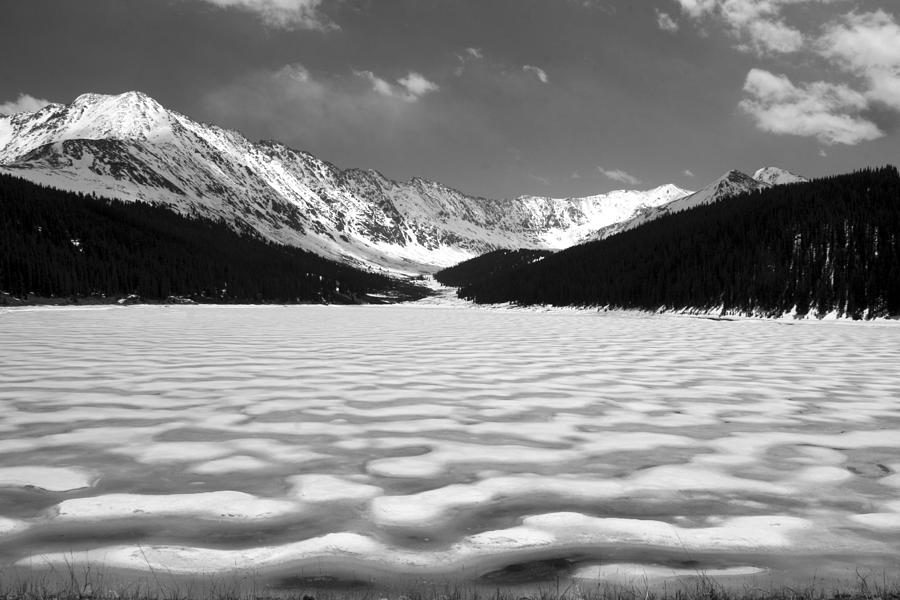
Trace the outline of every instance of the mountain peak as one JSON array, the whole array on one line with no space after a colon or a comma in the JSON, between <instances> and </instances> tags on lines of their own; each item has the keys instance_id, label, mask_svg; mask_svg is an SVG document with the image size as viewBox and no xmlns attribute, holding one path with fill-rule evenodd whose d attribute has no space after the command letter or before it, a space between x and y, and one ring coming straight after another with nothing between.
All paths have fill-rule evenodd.
<instances>
[{"instance_id":1,"label":"mountain peak","mask_svg":"<svg viewBox=\"0 0 900 600\"><path fill-rule=\"evenodd\" d=\"M805 178L797 175L787 170L777 167L768 166L759 169L754 173L753 178L759 181L772 185L779 185L793 183L804 182L809 181Z\"/></svg>"},{"instance_id":2,"label":"mountain peak","mask_svg":"<svg viewBox=\"0 0 900 600\"><path fill-rule=\"evenodd\" d=\"M72 104L60 107L59 118L54 120L54 128L53 137L57 139L71 139L75 138L94 139L144 140L154 137L167 137L171 131L171 113L150 96L138 91L130 91L116 95L108 95L89 93L78 96Z\"/></svg>"},{"instance_id":3,"label":"mountain peak","mask_svg":"<svg viewBox=\"0 0 900 600\"><path fill-rule=\"evenodd\" d=\"M657 187L649 191L654 192L661 194L668 194L674 196L685 196L694 192L680 187L675 184L669 183Z\"/></svg>"},{"instance_id":4,"label":"mountain peak","mask_svg":"<svg viewBox=\"0 0 900 600\"><path fill-rule=\"evenodd\" d=\"M78 96L70 106L83 108L94 107L108 109L111 107L117 107L123 109L137 109L157 111L161 110L165 110L159 102L142 92L133 90L118 94L85 93Z\"/></svg>"},{"instance_id":5,"label":"mountain peak","mask_svg":"<svg viewBox=\"0 0 900 600\"><path fill-rule=\"evenodd\" d=\"M733 169L723 175L715 181L742 181L751 180L755 179L755 178L739 170Z\"/></svg>"}]
</instances>

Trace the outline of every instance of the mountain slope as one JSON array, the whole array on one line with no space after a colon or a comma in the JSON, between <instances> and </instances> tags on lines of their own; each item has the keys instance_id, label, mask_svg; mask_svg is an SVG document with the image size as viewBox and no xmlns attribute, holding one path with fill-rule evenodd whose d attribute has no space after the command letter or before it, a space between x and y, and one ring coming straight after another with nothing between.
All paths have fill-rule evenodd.
<instances>
[{"instance_id":1,"label":"mountain slope","mask_svg":"<svg viewBox=\"0 0 900 600\"><path fill-rule=\"evenodd\" d=\"M654 207L650 207L640 211L632 217L602 228L588 236L585 241L604 239L621 232L633 229L666 215L672 214L700 206L714 203L741 193L767 188L771 185L758 180L737 170L732 170L722 176L695 193L684 196Z\"/></svg>"},{"instance_id":2,"label":"mountain slope","mask_svg":"<svg viewBox=\"0 0 900 600\"><path fill-rule=\"evenodd\" d=\"M241 236L219 223L201 219L188 219L163 208L141 203L126 203L41 187L0 173L0 302L35 295L45 300L50 298L97 301L135 294L146 300L165 300L171 296L203 302L383 302L385 298L402 299L422 297L423 290L380 274L361 271L295 248L270 244L255 237Z\"/></svg>"},{"instance_id":3,"label":"mountain slope","mask_svg":"<svg viewBox=\"0 0 900 600\"><path fill-rule=\"evenodd\" d=\"M252 232L267 240L295 246L353 265L405 272L431 271L498 248L558 249L574 244L589 233L634 214L685 196L690 192L670 185L643 192L625 190L584 198L553 198L525 197L508 200L494 200L469 196L440 184L419 179L397 183L372 170L340 169L310 154L273 142L252 143L236 132L196 122L163 106L139 92L112 96L85 94L68 106L50 105L39 111L0 118L0 171L64 190L102 194L116 199L160 204L180 213L221 220L237 231Z\"/></svg>"},{"instance_id":4,"label":"mountain slope","mask_svg":"<svg viewBox=\"0 0 900 600\"><path fill-rule=\"evenodd\" d=\"M609 306L649 310L670 309L707 310L773 316L795 312L801 315L834 313L856 319L900 315L900 217L900 175L894 166L744 193L726 200L670 214L616 236L561 251L540 261L518 267L460 289L459 296L484 303L507 302L534 304Z\"/></svg>"}]
</instances>

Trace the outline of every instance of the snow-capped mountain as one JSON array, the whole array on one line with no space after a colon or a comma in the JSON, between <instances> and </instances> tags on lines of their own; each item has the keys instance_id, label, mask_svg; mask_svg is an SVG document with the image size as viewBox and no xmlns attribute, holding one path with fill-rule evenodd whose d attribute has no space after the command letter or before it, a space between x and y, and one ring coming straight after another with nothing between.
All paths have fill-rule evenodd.
<instances>
[{"instance_id":1,"label":"snow-capped mountain","mask_svg":"<svg viewBox=\"0 0 900 600\"><path fill-rule=\"evenodd\" d=\"M759 181L772 185L781 185L785 184L807 182L806 178L795 174L789 171L776 167L764 167L759 169L754 173L753 178Z\"/></svg>"},{"instance_id":2,"label":"snow-capped mountain","mask_svg":"<svg viewBox=\"0 0 900 600\"><path fill-rule=\"evenodd\" d=\"M675 199L670 202L642 210L633 217L600 229L586 237L585 241L603 239L620 232L632 229L667 214L679 212L703 205L713 203L738 194L788 183L802 182L807 180L782 169L770 167L757 170L753 177L736 170L731 170L697 192Z\"/></svg>"},{"instance_id":3,"label":"snow-capped mountain","mask_svg":"<svg viewBox=\"0 0 900 600\"><path fill-rule=\"evenodd\" d=\"M273 142L252 143L238 133L198 122L166 108L142 93L131 92L115 96L84 94L69 105L50 105L36 112L0 117L0 171L66 190L90 192L123 200L159 203L182 213L221 219L237 230L258 233L262 238L299 247L352 264L412 273L434 270L497 248L563 248L578 242L589 233L692 193L669 184L646 192L627 190L583 198L526 197L496 200L469 196L440 184L416 178L406 182L393 181L373 170L341 169L310 154Z\"/></svg>"}]
</instances>

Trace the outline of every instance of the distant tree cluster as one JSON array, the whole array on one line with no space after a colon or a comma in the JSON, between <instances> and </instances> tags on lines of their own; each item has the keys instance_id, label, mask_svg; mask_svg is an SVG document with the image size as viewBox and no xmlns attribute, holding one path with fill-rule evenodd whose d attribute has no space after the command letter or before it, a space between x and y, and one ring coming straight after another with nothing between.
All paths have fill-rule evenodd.
<instances>
[{"instance_id":1,"label":"distant tree cluster","mask_svg":"<svg viewBox=\"0 0 900 600\"><path fill-rule=\"evenodd\" d=\"M217 302L356 302L371 292L415 293L415 289L390 278L329 261L311 253L235 233L223 223L181 216L165 208L143 203L127 203L46 188L6 175L0 175L0 290L16 296L71 297L112 297L135 294L145 299L164 299L174 296Z\"/></svg>"},{"instance_id":2,"label":"distant tree cluster","mask_svg":"<svg viewBox=\"0 0 900 600\"><path fill-rule=\"evenodd\" d=\"M728 312L774 316L790 312L824 314L832 311L853 318L900 315L900 175L895 167L886 167L743 194L711 205L669 215L604 240L573 247L535 263L504 270L493 277L462 286L458 295L482 303L511 302L526 305L536 304L604 306L650 310L691 308L708 310L720 307Z\"/></svg>"},{"instance_id":3,"label":"distant tree cluster","mask_svg":"<svg viewBox=\"0 0 900 600\"><path fill-rule=\"evenodd\" d=\"M436 280L442 284L453 287L462 287L483 280L491 278L503 272L541 260L554 253L548 250L526 249L511 250L507 249L499 249L468 260L451 267L441 270L434 275Z\"/></svg>"}]
</instances>

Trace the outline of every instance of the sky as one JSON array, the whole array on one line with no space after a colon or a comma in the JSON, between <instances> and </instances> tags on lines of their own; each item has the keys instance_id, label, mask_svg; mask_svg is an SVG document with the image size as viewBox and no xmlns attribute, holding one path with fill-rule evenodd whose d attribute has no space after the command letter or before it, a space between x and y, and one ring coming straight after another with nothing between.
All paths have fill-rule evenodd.
<instances>
[{"instance_id":1,"label":"sky","mask_svg":"<svg viewBox=\"0 0 900 600\"><path fill-rule=\"evenodd\" d=\"M647 189L669 183L695 190L732 168L749 172L772 164L811 178L900 161L900 1L891 0L0 0L0 114L34 110L49 102L68 103L84 92L113 93L139 89L188 117L240 131L251 140L274 139L343 167L373 168L398 181L417 176L438 181L472 195L507 198L520 195L581 196L625 188Z\"/></svg>"}]
</instances>

